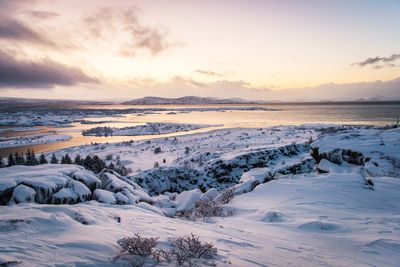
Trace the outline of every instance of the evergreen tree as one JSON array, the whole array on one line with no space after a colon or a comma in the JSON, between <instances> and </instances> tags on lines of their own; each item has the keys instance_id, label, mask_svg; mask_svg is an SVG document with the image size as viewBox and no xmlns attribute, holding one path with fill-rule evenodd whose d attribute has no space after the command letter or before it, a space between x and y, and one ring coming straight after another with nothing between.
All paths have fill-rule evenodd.
<instances>
[{"instance_id":1,"label":"evergreen tree","mask_svg":"<svg viewBox=\"0 0 400 267\"><path fill-rule=\"evenodd\" d=\"M26 159L25 164L29 166L33 164L32 163L31 153L30 149L28 149L25 156Z\"/></svg>"},{"instance_id":2,"label":"evergreen tree","mask_svg":"<svg viewBox=\"0 0 400 267\"><path fill-rule=\"evenodd\" d=\"M2 168L6 165L3 163L3 159L1 155L0 156L0 168Z\"/></svg>"},{"instance_id":3,"label":"evergreen tree","mask_svg":"<svg viewBox=\"0 0 400 267\"><path fill-rule=\"evenodd\" d=\"M83 164L81 165L83 165L85 169L92 170L93 168L93 160L90 155L87 155L85 159L83 160Z\"/></svg>"},{"instance_id":4,"label":"evergreen tree","mask_svg":"<svg viewBox=\"0 0 400 267\"><path fill-rule=\"evenodd\" d=\"M25 165L26 163L26 162L22 154L21 155L17 152L15 152L14 159L16 165Z\"/></svg>"},{"instance_id":5,"label":"evergreen tree","mask_svg":"<svg viewBox=\"0 0 400 267\"><path fill-rule=\"evenodd\" d=\"M10 153L8 159L8 166L12 166L16 164L13 156L12 153Z\"/></svg>"},{"instance_id":6,"label":"evergreen tree","mask_svg":"<svg viewBox=\"0 0 400 267\"><path fill-rule=\"evenodd\" d=\"M33 150L31 151L32 165L38 165L39 163L38 158L37 160L36 155L34 151Z\"/></svg>"},{"instance_id":7,"label":"evergreen tree","mask_svg":"<svg viewBox=\"0 0 400 267\"><path fill-rule=\"evenodd\" d=\"M68 154L66 154L65 157L65 164L72 164L72 160Z\"/></svg>"},{"instance_id":8,"label":"evergreen tree","mask_svg":"<svg viewBox=\"0 0 400 267\"><path fill-rule=\"evenodd\" d=\"M60 164L61 163L62 164L66 164L66 161L65 156L62 156Z\"/></svg>"},{"instance_id":9,"label":"evergreen tree","mask_svg":"<svg viewBox=\"0 0 400 267\"><path fill-rule=\"evenodd\" d=\"M33 150L28 149L27 153L26 154L26 160L25 164L29 166L38 165L38 161L35 154Z\"/></svg>"},{"instance_id":10,"label":"evergreen tree","mask_svg":"<svg viewBox=\"0 0 400 267\"><path fill-rule=\"evenodd\" d=\"M83 165L83 161L80 155L78 154L77 154L74 160L74 163L78 165Z\"/></svg>"},{"instance_id":11,"label":"evergreen tree","mask_svg":"<svg viewBox=\"0 0 400 267\"><path fill-rule=\"evenodd\" d=\"M41 154L39 158L39 164L47 164L48 162L45 156L43 155L45 154Z\"/></svg>"},{"instance_id":12,"label":"evergreen tree","mask_svg":"<svg viewBox=\"0 0 400 267\"><path fill-rule=\"evenodd\" d=\"M57 158L56 157L54 153L53 152L52 157L50 163L53 164L58 164L59 163Z\"/></svg>"}]
</instances>

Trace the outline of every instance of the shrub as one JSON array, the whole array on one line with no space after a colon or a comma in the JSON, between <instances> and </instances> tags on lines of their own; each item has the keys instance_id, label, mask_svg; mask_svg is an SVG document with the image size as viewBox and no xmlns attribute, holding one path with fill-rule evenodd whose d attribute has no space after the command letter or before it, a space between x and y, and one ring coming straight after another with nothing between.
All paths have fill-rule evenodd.
<instances>
[{"instance_id":1,"label":"shrub","mask_svg":"<svg viewBox=\"0 0 400 267\"><path fill-rule=\"evenodd\" d=\"M131 254L143 257L146 257L152 254L154 249L158 244L158 237L153 237L147 238L141 237L138 233L131 237L125 237L117 241L118 245L121 247L123 252L128 252Z\"/></svg>"},{"instance_id":2,"label":"shrub","mask_svg":"<svg viewBox=\"0 0 400 267\"><path fill-rule=\"evenodd\" d=\"M157 147L154 149L154 153L157 154L161 153L162 152L161 147Z\"/></svg>"},{"instance_id":3,"label":"shrub","mask_svg":"<svg viewBox=\"0 0 400 267\"><path fill-rule=\"evenodd\" d=\"M226 204L230 202L234 197L234 189L232 188L228 188L226 189L221 192L221 196L220 200L222 204Z\"/></svg>"},{"instance_id":4,"label":"shrub","mask_svg":"<svg viewBox=\"0 0 400 267\"><path fill-rule=\"evenodd\" d=\"M178 264L181 265L187 262L190 266L194 265L196 260L203 259L211 259L215 258L218 254L217 248L211 243L201 242L198 236L192 234L185 236L177 238L174 243L174 247L171 251L171 253L175 258Z\"/></svg>"},{"instance_id":5,"label":"shrub","mask_svg":"<svg viewBox=\"0 0 400 267\"><path fill-rule=\"evenodd\" d=\"M208 219L206 218L212 217L221 216L219 217L225 216L222 204L214 202L215 201L209 200L201 200L196 203L196 207L193 212L195 213L193 215L197 218L203 218L203 220Z\"/></svg>"},{"instance_id":6,"label":"shrub","mask_svg":"<svg viewBox=\"0 0 400 267\"><path fill-rule=\"evenodd\" d=\"M181 237L172 240L172 244L168 244L168 249L156 248L158 244L158 237L143 238L138 233L133 237L126 237L117 241L121 247L123 252L127 252L134 257L128 259L130 264L134 266L142 266L147 263L153 266L165 260L170 263L174 262L178 265L188 264L189 266L206 265L215 265L215 262L209 262L218 258L218 251L213 243L201 242L198 236L192 234ZM119 259L122 254L113 259L115 260Z\"/></svg>"}]
</instances>

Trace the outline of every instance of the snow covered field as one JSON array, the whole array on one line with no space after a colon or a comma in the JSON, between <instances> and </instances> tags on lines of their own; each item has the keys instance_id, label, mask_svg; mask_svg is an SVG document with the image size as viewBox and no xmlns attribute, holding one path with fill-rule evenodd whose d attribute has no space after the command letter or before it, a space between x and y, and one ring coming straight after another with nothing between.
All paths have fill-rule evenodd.
<instances>
[{"instance_id":1,"label":"snow covered field","mask_svg":"<svg viewBox=\"0 0 400 267\"><path fill-rule=\"evenodd\" d=\"M139 125L121 128L109 127L98 127L92 128L82 132L83 135L104 136L129 136L148 135L165 134L184 131L188 131L200 129L209 127L218 126L218 125L191 124L174 123L148 123Z\"/></svg>"},{"instance_id":2,"label":"snow covered field","mask_svg":"<svg viewBox=\"0 0 400 267\"><path fill-rule=\"evenodd\" d=\"M0 148L14 147L31 145L38 144L44 144L69 140L72 137L68 135L54 134L41 134L37 135L25 136L16 137L4 138L0 137Z\"/></svg>"},{"instance_id":3,"label":"snow covered field","mask_svg":"<svg viewBox=\"0 0 400 267\"><path fill-rule=\"evenodd\" d=\"M133 170L126 178L112 172L103 172L96 175L76 165L63 165L15 166L0 169L0 199L2 204L10 203L0 207L0 264L18 262L18 266L127 266L127 262L113 259L121 251L116 240L139 233L146 237L157 236L162 244L167 244L171 238L192 233L198 235L201 240L214 243L220 256L213 261L219 266L396 266L400 260L400 129L383 129L367 127L352 127L308 125L254 129L225 129L174 138L167 138L111 144L104 144L76 147L54 152L58 158L67 153L71 156L97 155L110 163L121 164ZM221 205L227 217L214 217L192 221L178 216L197 207L203 199L218 203L225 188L232 190L234 197L229 203ZM67 202L74 205L53 205ZM163 266L175 264L164 262Z\"/></svg>"}]
</instances>

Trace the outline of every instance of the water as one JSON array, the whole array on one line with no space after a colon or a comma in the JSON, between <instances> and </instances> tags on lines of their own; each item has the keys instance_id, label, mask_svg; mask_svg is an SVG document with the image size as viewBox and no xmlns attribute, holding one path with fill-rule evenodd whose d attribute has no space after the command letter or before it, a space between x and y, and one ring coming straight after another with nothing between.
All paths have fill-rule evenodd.
<instances>
[{"instance_id":1,"label":"water","mask_svg":"<svg viewBox=\"0 0 400 267\"><path fill-rule=\"evenodd\" d=\"M328 103L324 104L283 104L253 105L275 110L273 111L248 110L218 111L211 111L170 114L163 112L141 116L137 114L130 114L119 117L109 117L85 118L91 121L113 121L108 123L98 124L86 124L74 123L65 127L40 127L35 131L25 131L21 132L7 131L0 133L1 137L25 136L34 134L55 132L59 134L67 134L72 136L72 140L55 143L0 149L0 155L5 156L16 151L25 152L28 148L38 152L45 152L75 146L96 143L117 142L135 140L143 140L158 137L169 137L208 131L221 128L252 127L261 127L281 125L322 124L378 125L394 124L400 113L400 103L342 104ZM187 123L219 125L219 126L184 132L160 135L99 137L81 135L82 130L100 126L123 127L141 124L147 122ZM116 109L139 108L150 108L150 106L128 106L124 105L92 106L86 105L75 107L79 109ZM188 108L232 106L237 107L244 107L249 105L238 105L174 106L169 105L165 106L151 106L159 108Z\"/></svg>"}]
</instances>

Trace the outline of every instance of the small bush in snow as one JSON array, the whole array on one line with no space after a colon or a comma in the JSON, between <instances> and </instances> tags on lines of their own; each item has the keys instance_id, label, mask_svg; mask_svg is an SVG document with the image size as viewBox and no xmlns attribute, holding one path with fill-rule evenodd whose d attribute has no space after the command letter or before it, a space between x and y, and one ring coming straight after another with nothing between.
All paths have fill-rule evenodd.
<instances>
[{"instance_id":1,"label":"small bush in snow","mask_svg":"<svg viewBox=\"0 0 400 267\"><path fill-rule=\"evenodd\" d=\"M218 251L213 243L201 242L198 236L191 234L173 239L171 244L165 244L168 248L156 248L158 244L158 237L144 238L137 234L133 237L128 237L118 240L118 244L122 247L122 252L128 252L132 257L127 259L132 266L142 266L146 264L150 264L153 266L164 261L171 263L173 262L178 266L186 264L190 266L199 266L210 265L215 266L214 260L218 259ZM119 259L122 255L122 254L113 259L115 260Z\"/></svg>"},{"instance_id":2,"label":"small bush in snow","mask_svg":"<svg viewBox=\"0 0 400 267\"><path fill-rule=\"evenodd\" d=\"M196 203L196 208L190 212L190 214L188 217L192 219L201 218L204 220L206 220L211 217L223 217L231 215L229 213L224 211L223 206L221 203L215 202L211 200L201 200Z\"/></svg>"},{"instance_id":3,"label":"small bush in snow","mask_svg":"<svg viewBox=\"0 0 400 267\"><path fill-rule=\"evenodd\" d=\"M230 202L234 197L234 189L232 188L228 188L226 189L221 192L221 196L220 200L222 204L226 204Z\"/></svg>"},{"instance_id":4,"label":"small bush in snow","mask_svg":"<svg viewBox=\"0 0 400 267\"><path fill-rule=\"evenodd\" d=\"M125 237L117 241L117 242L122 249L123 252L128 252L131 254L143 257L146 257L152 254L154 249L158 244L158 239L160 238L151 237L149 238L141 237L140 234L136 234L132 237Z\"/></svg>"},{"instance_id":5,"label":"small bush in snow","mask_svg":"<svg viewBox=\"0 0 400 267\"><path fill-rule=\"evenodd\" d=\"M158 154L162 152L161 147L156 147L154 150L154 154Z\"/></svg>"},{"instance_id":6,"label":"small bush in snow","mask_svg":"<svg viewBox=\"0 0 400 267\"><path fill-rule=\"evenodd\" d=\"M201 242L198 236L193 234L177 238L174 243L174 247L171 251L171 253L174 257L179 265L187 263L191 266L196 265L196 262L204 259L208 260L217 258L218 251L214 244L212 243Z\"/></svg>"}]
</instances>

